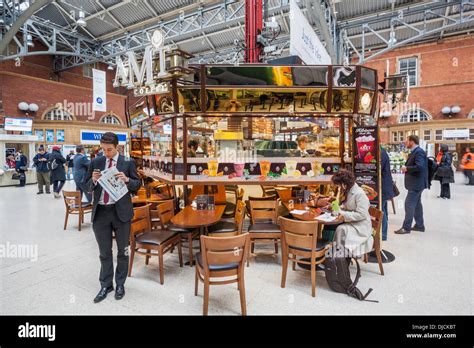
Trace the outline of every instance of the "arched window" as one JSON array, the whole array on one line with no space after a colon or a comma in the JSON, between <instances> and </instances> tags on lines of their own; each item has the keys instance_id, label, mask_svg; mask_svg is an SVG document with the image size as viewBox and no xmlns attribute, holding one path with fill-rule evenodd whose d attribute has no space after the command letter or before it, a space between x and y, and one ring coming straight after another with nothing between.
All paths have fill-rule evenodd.
<instances>
[{"instance_id":1,"label":"arched window","mask_svg":"<svg viewBox=\"0 0 474 348\"><path fill-rule=\"evenodd\" d=\"M43 118L44 120L57 121L73 121L74 119L73 115L72 115L61 107L55 107L48 110L43 114Z\"/></svg>"},{"instance_id":2,"label":"arched window","mask_svg":"<svg viewBox=\"0 0 474 348\"><path fill-rule=\"evenodd\" d=\"M431 117L428 113L423 110L419 109L411 109L401 115L399 119L399 123L409 123L414 122L427 121L431 119Z\"/></svg>"},{"instance_id":3,"label":"arched window","mask_svg":"<svg viewBox=\"0 0 474 348\"><path fill-rule=\"evenodd\" d=\"M102 116L100 120L100 123L113 124L117 125L121 125L121 122L119 117L115 115L111 114L107 114L107 115Z\"/></svg>"}]
</instances>

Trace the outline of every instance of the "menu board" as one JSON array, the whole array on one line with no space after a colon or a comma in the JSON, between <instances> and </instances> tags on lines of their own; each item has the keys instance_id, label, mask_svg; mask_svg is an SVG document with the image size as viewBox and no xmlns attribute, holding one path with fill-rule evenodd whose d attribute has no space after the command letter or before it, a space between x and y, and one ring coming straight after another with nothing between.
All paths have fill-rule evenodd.
<instances>
[{"instance_id":1,"label":"menu board","mask_svg":"<svg viewBox=\"0 0 474 348\"><path fill-rule=\"evenodd\" d=\"M380 192L378 176L378 160L379 150L378 131L377 127L355 127L353 130L354 168L354 173L356 177L356 181L366 193L372 205L378 205L378 203Z\"/></svg>"},{"instance_id":2,"label":"menu board","mask_svg":"<svg viewBox=\"0 0 474 348\"><path fill-rule=\"evenodd\" d=\"M197 195L196 198L196 209L199 210L214 210L215 208L215 203L214 196L210 195Z\"/></svg>"}]
</instances>

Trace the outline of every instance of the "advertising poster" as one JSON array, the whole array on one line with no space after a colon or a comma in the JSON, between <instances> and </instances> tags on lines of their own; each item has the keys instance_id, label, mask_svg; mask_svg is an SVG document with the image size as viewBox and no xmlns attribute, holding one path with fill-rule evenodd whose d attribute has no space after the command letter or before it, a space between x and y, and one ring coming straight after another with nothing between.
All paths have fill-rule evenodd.
<instances>
[{"instance_id":1,"label":"advertising poster","mask_svg":"<svg viewBox=\"0 0 474 348\"><path fill-rule=\"evenodd\" d=\"M48 130L50 129L46 130L46 142L54 142L54 132L55 134L54 130Z\"/></svg>"},{"instance_id":2,"label":"advertising poster","mask_svg":"<svg viewBox=\"0 0 474 348\"><path fill-rule=\"evenodd\" d=\"M354 167L354 172L357 182L366 193L372 205L378 205L380 192L378 176L378 167L379 145L377 127L355 127L353 131Z\"/></svg>"},{"instance_id":3,"label":"advertising poster","mask_svg":"<svg viewBox=\"0 0 474 348\"><path fill-rule=\"evenodd\" d=\"M93 68L93 110L96 111L103 111L103 112L107 111L106 102L106 75L105 71L98 70Z\"/></svg>"},{"instance_id":4,"label":"advertising poster","mask_svg":"<svg viewBox=\"0 0 474 348\"><path fill-rule=\"evenodd\" d=\"M44 131L42 130L35 130L35 134L38 138L38 141L43 142L45 140L44 135Z\"/></svg>"},{"instance_id":5,"label":"advertising poster","mask_svg":"<svg viewBox=\"0 0 474 348\"><path fill-rule=\"evenodd\" d=\"M56 134L57 142L64 142L64 130L56 130Z\"/></svg>"}]
</instances>

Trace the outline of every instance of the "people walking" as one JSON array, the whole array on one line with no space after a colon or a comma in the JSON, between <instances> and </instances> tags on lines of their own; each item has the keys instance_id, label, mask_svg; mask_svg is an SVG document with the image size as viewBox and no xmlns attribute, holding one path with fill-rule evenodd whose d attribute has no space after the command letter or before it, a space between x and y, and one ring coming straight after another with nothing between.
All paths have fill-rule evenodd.
<instances>
[{"instance_id":1,"label":"people walking","mask_svg":"<svg viewBox=\"0 0 474 348\"><path fill-rule=\"evenodd\" d=\"M26 174L25 174L28 169L28 161L25 155L23 155L22 150L19 150L16 155L15 158L15 170L19 173L20 177L19 179L20 183L19 182L19 187L24 187L26 184Z\"/></svg>"},{"instance_id":2,"label":"people walking","mask_svg":"<svg viewBox=\"0 0 474 348\"><path fill-rule=\"evenodd\" d=\"M383 241L387 240L388 234L388 201L392 199L395 195L393 185L394 185L391 171L390 166L390 159L385 149L381 147L381 159L382 197L382 209L383 213L382 228L382 239Z\"/></svg>"},{"instance_id":3,"label":"people walking","mask_svg":"<svg viewBox=\"0 0 474 348\"><path fill-rule=\"evenodd\" d=\"M73 176L74 159L75 155L73 150L71 150L69 154L66 156L66 160L67 172L66 171L67 180L71 180L71 175Z\"/></svg>"},{"instance_id":4,"label":"people walking","mask_svg":"<svg viewBox=\"0 0 474 348\"><path fill-rule=\"evenodd\" d=\"M88 158L85 154L85 148L81 145L76 146L76 154L73 160L73 177L76 184L76 190L81 192L81 199L82 197L83 193L89 203L92 201L92 195L88 190L86 186L86 179L90 164L90 160Z\"/></svg>"},{"instance_id":5,"label":"people walking","mask_svg":"<svg viewBox=\"0 0 474 348\"><path fill-rule=\"evenodd\" d=\"M437 198L449 199L451 198L450 189L450 183L455 183L454 176L454 172L452 168L452 156L449 152L447 144L441 144L439 152L436 159L438 165L437 169L435 173L434 179L440 181L441 189L440 194Z\"/></svg>"},{"instance_id":6,"label":"people walking","mask_svg":"<svg viewBox=\"0 0 474 348\"><path fill-rule=\"evenodd\" d=\"M43 145L38 147L38 152L33 159L34 164L36 168L36 174L38 185L38 190L37 194L42 194L46 191L46 194L50 194L50 170L48 167L48 163L49 155L44 149Z\"/></svg>"},{"instance_id":7,"label":"people walking","mask_svg":"<svg viewBox=\"0 0 474 348\"><path fill-rule=\"evenodd\" d=\"M53 184L53 190L55 198L61 198L60 193L65 183L66 175L64 165L66 163L66 159L63 156L60 151L60 146L54 146L50 155L49 156L49 161L48 161L51 171L51 180Z\"/></svg>"},{"instance_id":8,"label":"people walking","mask_svg":"<svg viewBox=\"0 0 474 348\"><path fill-rule=\"evenodd\" d=\"M411 135L407 138L406 145L411 151L405 164L401 169L401 172L405 174L405 187L408 191L405 201L405 217L402 228L394 232L397 234L406 234L415 231L424 232L425 228L423 214L423 208L421 198L423 191L429 187L428 176L428 160L425 151L419 147L419 137L415 135ZM412 227L413 218L416 224Z\"/></svg>"},{"instance_id":9,"label":"people walking","mask_svg":"<svg viewBox=\"0 0 474 348\"><path fill-rule=\"evenodd\" d=\"M118 153L118 136L111 132L105 132L100 141L104 155L92 160L87 175L87 190L94 193L92 216L93 228L99 248L101 267L99 279L102 287L93 302L97 303L105 299L108 293L114 290L113 281L114 276L112 246L112 234L114 230L117 247L117 266L115 272L115 281L116 285L115 296L116 301L122 299L125 294L124 285L127 277L129 260L128 251L131 222L133 215L133 207L130 192L137 192L141 184L134 163ZM98 182L102 171L116 166L117 171L116 178L124 182L127 186L129 192L116 201L102 187Z\"/></svg>"},{"instance_id":10,"label":"people walking","mask_svg":"<svg viewBox=\"0 0 474 348\"><path fill-rule=\"evenodd\" d=\"M465 153L462 158L461 163L461 168L468 181L466 185L474 185L474 149L467 147L466 146Z\"/></svg>"}]
</instances>

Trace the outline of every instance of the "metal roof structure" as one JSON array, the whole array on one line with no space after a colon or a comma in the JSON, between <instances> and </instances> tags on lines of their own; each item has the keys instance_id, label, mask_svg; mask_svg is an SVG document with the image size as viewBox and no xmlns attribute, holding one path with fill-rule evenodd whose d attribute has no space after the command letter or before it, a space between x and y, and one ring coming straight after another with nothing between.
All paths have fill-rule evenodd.
<instances>
[{"instance_id":1,"label":"metal roof structure","mask_svg":"<svg viewBox=\"0 0 474 348\"><path fill-rule=\"evenodd\" d=\"M174 45L195 55L195 62L242 62L244 55L244 0L9 0L0 0L0 46L0 60L20 58L29 55L50 54L55 56L55 69L59 71L84 64L100 61L113 65L116 57L129 50L141 52L148 43L153 30L160 29L164 32L165 44ZM474 0L296 0L325 45L335 51L334 63L341 63L354 55L361 63L374 56L409 43L441 39L448 36L469 33L474 29ZM264 0L266 21L273 17L280 25L279 35L270 43L278 48L264 59L288 54L290 21L289 14L289 0ZM37 42L47 49L31 49ZM79 25L78 19L82 19L87 25ZM11 41L17 45L7 45Z\"/></svg>"}]
</instances>

